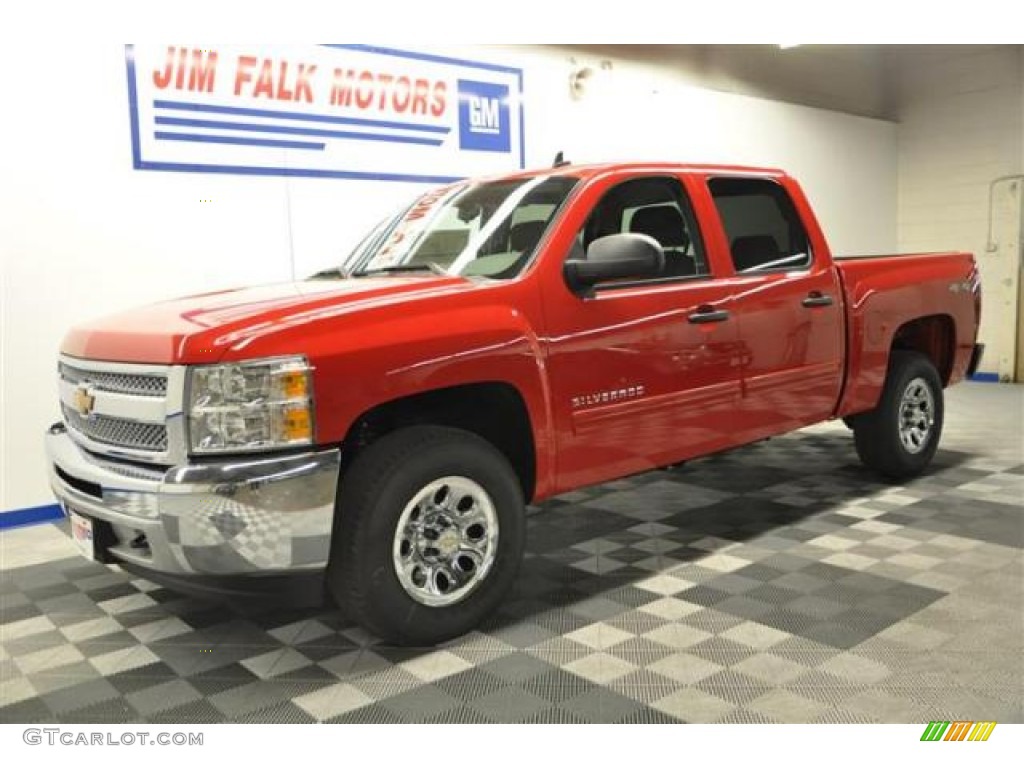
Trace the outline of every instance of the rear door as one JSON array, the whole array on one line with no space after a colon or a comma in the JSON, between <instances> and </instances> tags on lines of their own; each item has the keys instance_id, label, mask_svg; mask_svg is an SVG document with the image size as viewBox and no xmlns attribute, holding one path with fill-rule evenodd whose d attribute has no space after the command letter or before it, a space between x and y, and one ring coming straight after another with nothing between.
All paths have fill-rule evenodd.
<instances>
[{"instance_id":1,"label":"rear door","mask_svg":"<svg viewBox=\"0 0 1024 768\"><path fill-rule=\"evenodd\" d=\"M729 445L739 402L737 327L729 296L731 289L716 281L687 192L679 177L667 175L634 177L607 183L563 258L582 258L588 244L598 237L621 232L640 232L656 238L666 251L666 269L656 278L599 285L592 296L582 297L571 292L559 274L543 284L548 353L547 362L557 434L559 487L577 487L653 468Z\"/></svg>"},{"instance_id":2,"label":"rear door","mask_svg":"<svg viewBox=\"0 0 1024 768\"><path fill-rule=\"evenodd\" d=\"M726 251L733 274L730 282L740 341L746 350L741 371L742 401L741 443L790 431L831 417L842 385L845 349L841 284L823 242L815 249L791 196L783 184L774 178L729 176L707 178L707 187L722 230L715 243Z\"/></svg>"}]
</instances>

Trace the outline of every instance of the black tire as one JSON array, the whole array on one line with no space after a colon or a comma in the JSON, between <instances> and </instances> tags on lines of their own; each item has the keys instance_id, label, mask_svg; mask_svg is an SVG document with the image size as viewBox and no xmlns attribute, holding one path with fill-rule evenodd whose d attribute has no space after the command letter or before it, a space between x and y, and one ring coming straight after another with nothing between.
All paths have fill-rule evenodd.
<instances>
[{"instance_id":1,"label":"black tire","mask_svg":"<svg viewBox=\"0 0 1024 768\"><path fill-rule=\"evenodd\" d=\"M341 481L327 580L329 590L347 615L383 640L400 645L432 645L468 632L497 607L516 577L523 553L525 538L525 508L521 484L506 458L492 445L471 432L444 427L418 426L401 429L379 439L358 456ZM486 492L497 519L498 534L493 563L478 584L456 603L444 606L426 605L414 598L400 580L393 557L396 532L404 510L430 483L451 476L469 479Z\"/></svg>"},{"instance_id":2,"label":"black tire","mask_svg":"<svg viewBox=\"0 0 1024 768\"><path fill-rule=\"evenodd\" d=\"M942 382L934 366L928 358L917 352L894 350L891 354L889 366L881 399L874 410L858 415L853 421L854 438L857 452L864 465L893 480L903 480L920 474L930 463L937 449L943 425L944 409ZM931 399L931 407L915 410L913 420L909 415L911 411L908 406L908 419L918 425L925 424L926 413L930 411L931 421L927 429L911 430L907 437L913 445L909 447L901 436L904 406L904 397L912 383L919 394L925 388ZM921 433L915 443L914 434Z\"/></svg>"}]
</instances>

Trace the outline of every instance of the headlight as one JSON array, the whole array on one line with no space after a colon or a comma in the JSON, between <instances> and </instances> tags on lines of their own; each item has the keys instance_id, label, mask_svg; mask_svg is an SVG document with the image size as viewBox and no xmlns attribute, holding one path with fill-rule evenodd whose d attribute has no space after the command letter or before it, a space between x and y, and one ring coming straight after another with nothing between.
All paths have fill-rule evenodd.
<instances>
[{"instance_id":1,"label":"headlight","mask_svg":"<svg viewBox=\"0 0 1024 768\"><path fill-rule=\"evenodd\" d=\"M314 433L311 368L304 357L286 357L231 364L193 367L189 369L188 420L191 450L196 453L241 452L312 444Z\"/></svg>"}]
</instances>

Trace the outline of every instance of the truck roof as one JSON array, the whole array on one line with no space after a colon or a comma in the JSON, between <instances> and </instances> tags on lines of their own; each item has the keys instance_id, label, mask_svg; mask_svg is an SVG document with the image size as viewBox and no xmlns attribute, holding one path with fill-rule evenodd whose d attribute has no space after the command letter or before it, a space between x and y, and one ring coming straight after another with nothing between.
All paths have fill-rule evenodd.
<instances>
[{"instance_id":1,"label":"truck roof","mask_svg":"<svg viewBox=\"0 0 1024 768\"><path fill-rule=\"evenodd\" d=\"M583 164L570 164L554 167L526 169L503 174L495 174L484 177L490 179L530 177L539 175L560 176L571 176L583 179L588 179L615 171L629 171L642 172L650 170L705 174L710 173L737 174L778 177L787 175L783 170L775 168L733 165L684 163L660 161L632 161Z\"/></svg>"}]
</instances>

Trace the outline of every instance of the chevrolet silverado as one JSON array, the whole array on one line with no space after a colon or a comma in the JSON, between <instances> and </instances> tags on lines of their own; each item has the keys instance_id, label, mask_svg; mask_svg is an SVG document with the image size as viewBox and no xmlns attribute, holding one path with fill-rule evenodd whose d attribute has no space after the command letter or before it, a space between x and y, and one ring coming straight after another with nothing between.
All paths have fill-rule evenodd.
<instances>
[{"instance_id":1,"label":"chevrolet silverado","mask_svg":"<svg viewBox=\"0 0 1024 768\"><path fill-rule=\"evenodd\" d=\"M401 643L433 643L466 632L499 604L515 578L525 545L524 506L570 490L685 461L832 419L846 421L863 464L892 479L905 479L924 471L936 450L943 423L943 389L970 374L978 363L979 279L973 257L965 252L835 259L807 200L795 180L778 170L665 164L570 166L455 183L427 193L373 229L340 266L299 282L218 292L160 303L75 327L64 339L57 369L62 418L46 435L51 484L88 556L175 584L241 577L250 580L301 573L323 574L328 590L348 615L382 638Z\"/></svg>"}]
</instances>

